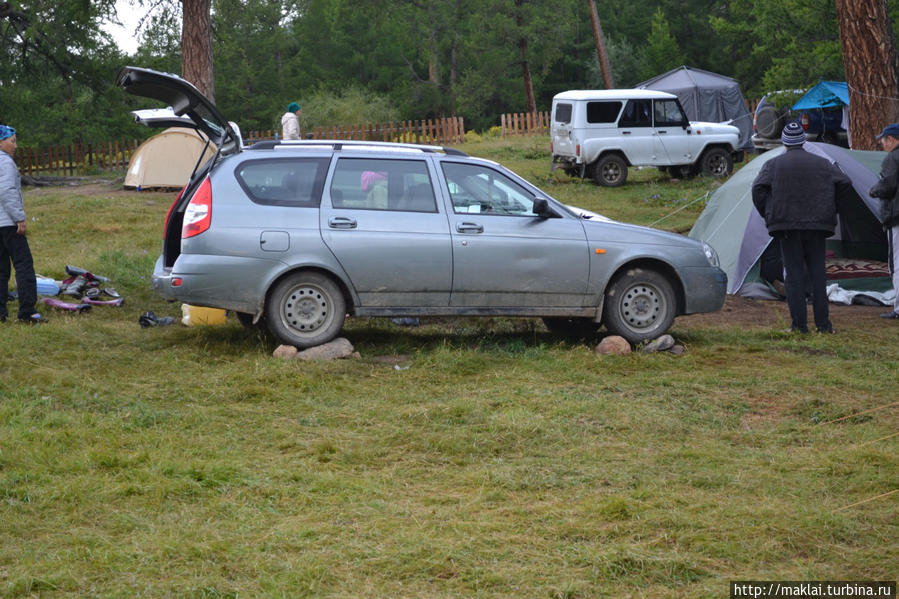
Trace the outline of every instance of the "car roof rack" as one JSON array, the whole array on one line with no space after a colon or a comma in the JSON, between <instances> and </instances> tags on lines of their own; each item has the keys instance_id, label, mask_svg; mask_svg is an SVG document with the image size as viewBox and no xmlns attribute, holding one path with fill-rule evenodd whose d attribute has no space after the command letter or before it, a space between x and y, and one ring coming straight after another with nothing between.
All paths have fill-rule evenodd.
<instances>
[{"instance_id":1,"label":"car roof rack","mask_svg":"<svg viewBox=\"0 0 899 599\"><path fill-rule=\"evenodd\" d=\"M293 148L298 147L331 149L338 152L343 149L381 151L439 153L457 156L469 156L464 151L444 146L406 143L353 140L267 140L255 142L248 149L263 150L281 148Z\"/></svg>"}]
</instances>

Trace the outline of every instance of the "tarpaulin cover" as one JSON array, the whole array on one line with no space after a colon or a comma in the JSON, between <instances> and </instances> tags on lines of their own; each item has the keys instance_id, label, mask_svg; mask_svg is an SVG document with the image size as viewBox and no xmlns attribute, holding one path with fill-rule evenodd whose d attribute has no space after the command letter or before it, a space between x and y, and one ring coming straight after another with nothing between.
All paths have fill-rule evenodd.
<instances>
[{"instance_id":1,"label":"tarpaulin cover","mask_svg":"<svg viewBox=\"0 0 899 599\"><path fill-rule=\"evenodd\" d=\"M828 81L821 81L802 96L792 107L793 110L806 110L818 108L827 108L849 106L849 97L848 86L846 82Z\"/></svg>"}]
</instances>

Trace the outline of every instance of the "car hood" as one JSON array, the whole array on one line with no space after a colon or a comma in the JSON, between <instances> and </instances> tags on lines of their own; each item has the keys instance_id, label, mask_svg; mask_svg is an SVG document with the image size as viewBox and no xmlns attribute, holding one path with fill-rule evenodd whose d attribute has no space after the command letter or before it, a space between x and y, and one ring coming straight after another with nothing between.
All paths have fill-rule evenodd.
<instances>
[{"instance_id":1,"label":"car hood","mask_svg":"<svg viewBox=\"0 0 899 599\"><path fill-rule=\"evenodd\" d=\"M612 221L595 221L591 219L582 221L588 240L599 242L614 242L638 245L660 245L697 248L701 250L702 246L701 242L682 235L648 227Z\"/></svg>"},{"instance_id":2,"label":"car hood","mask_svg":"<svg viewBox=\"0 0 899 599\"><path fill-rule=\"evenodd\" d=\"M739 136L741 131L735 126L726 123L718 123L695 121L691 121L690 125L693 131L704 135L715 134L731 134Z\"/></svg>"},{"instance_id":3,"label":"car hood","mask_svg":"<svg viewBox=\"0 0 899 599\"><path fill-rule=\"evenodd\" d=\"M239 136L210 100L203 95L193 84L175 75L138 67L128 66L121 69L116 78L116 84L129 94L161 101L168 105L169 109L155 110L145 114L143 110L134 112L137 121L149 126L191 126L203 132L220 150L223 155L240 151L241 143ZM146 118L152 114L155 118Z\"/></svg>"}]
</instances>

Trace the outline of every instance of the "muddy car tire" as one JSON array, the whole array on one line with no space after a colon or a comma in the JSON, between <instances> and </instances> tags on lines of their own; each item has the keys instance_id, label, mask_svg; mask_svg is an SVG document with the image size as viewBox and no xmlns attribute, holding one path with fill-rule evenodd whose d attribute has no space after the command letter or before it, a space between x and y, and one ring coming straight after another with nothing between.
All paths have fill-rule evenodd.
<instances>
[{"instance_id":1,"label":"muddy car tire","mask_svg":"<svg viewBox=\"0 0 899 599\"><path fill-rule=\"evenodd\" d=\"M593 165L592 174L594 182L601 186L612 187L618 187L624 185L627 179L628 173L628 169L627 164L623 157L617 154L607 154L602 157Z\"/></svg>"},{"instance_id":2,"label":"muddy car tire","mask_svg":"<svg viewBox=\"0 0 899 599\"><path fill-rule=\"evenodd\" d=\"M607 289L603 312L603 322L609 333L621 336L633 344L657 338L669 329L675 318L677 307L673 287L666 277L655 271L639 268L632 268L618 276Z\"/></svg>"},{"instance_id":3,"label":"muddy car tire","mask_svg":"<svg viewBox=\"0 0 899 599\"><path fill-rule=\"evenodd\" d=\"M704 153L701 160L701 171L704 176L711 177L725 177L731 174L733 170L733 158L729 152L721 148L711 148Z\"/></svg>"},{"instance_id":4,"label":"muddy car tire","mask_svg":"<svg viewBox=\"0 0 899 599\"><path fill-rule=\"evenodd\" d=\"M301 349L318 346L334 339L342 328L346 313L346 307L343 295L333 280L323 274L311 272L301 272L290 275L278 283L270 293L266 306L266 321L272 334L284 344L296 346Z\"/></svg>"}]
</instances>

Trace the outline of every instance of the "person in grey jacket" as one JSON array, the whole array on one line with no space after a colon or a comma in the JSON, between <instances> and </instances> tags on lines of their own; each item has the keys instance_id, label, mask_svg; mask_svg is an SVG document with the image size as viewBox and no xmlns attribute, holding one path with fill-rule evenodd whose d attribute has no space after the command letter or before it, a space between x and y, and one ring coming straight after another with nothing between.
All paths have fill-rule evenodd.
<instances>
[{"instance_id":1,"label":"person in grey jacket","mask_svg":"<svg viewBox=\"0 0 899 599\"><path fill-rule=\"evenodd\" d=\"M881 219L888 236L890 250L889 259L893 288L895 293L893 309L889 312L881 314L881 318L894 319L899 319L899 123L894 123L886 126L877 137L884 150L888 152L882 163L880 176L880 180L868 191L870 196L881 198L882 202L881 211Z\"/></svg>"},{"instance_id":2,"label":"person in grey jacket","mask_svg":"<svg viewBox=\"0 0 899 599\"><path fill-rule=\"evenodd\" d=\"M9 278L11 274L11 263L15 270L19 308L18 320L37 324L46 320L36 311L37 289L33 260L26 236L26 220L19 172L13 158L17 145L16 130L8 126L0 124L0 287L1 300L0 305L0 321L6 321L8 316L7 307Z\"/></svg>"},{"instance_id":3,"label":"person in grey jacket","mask_svg":"<svg viewBox=\"0 0 899 599\"><path fill-rule=\"evenodd\" d=\"M849 198L852 192L851 181L837 166L826 159L805 151L806 134L799 123L791 122L784 127L781 138L786 152L766 162L755 179L752 188L753 203L765 221L769 234L780 242L784 268L786 295L791 317L790 331L808 333L806 298L807 281L811 289L814 319L818 332L833 333L834 329L829 317L829 307L826 293L825 240L834 234L838 203Z\"/></svg>"}]
</instances>

